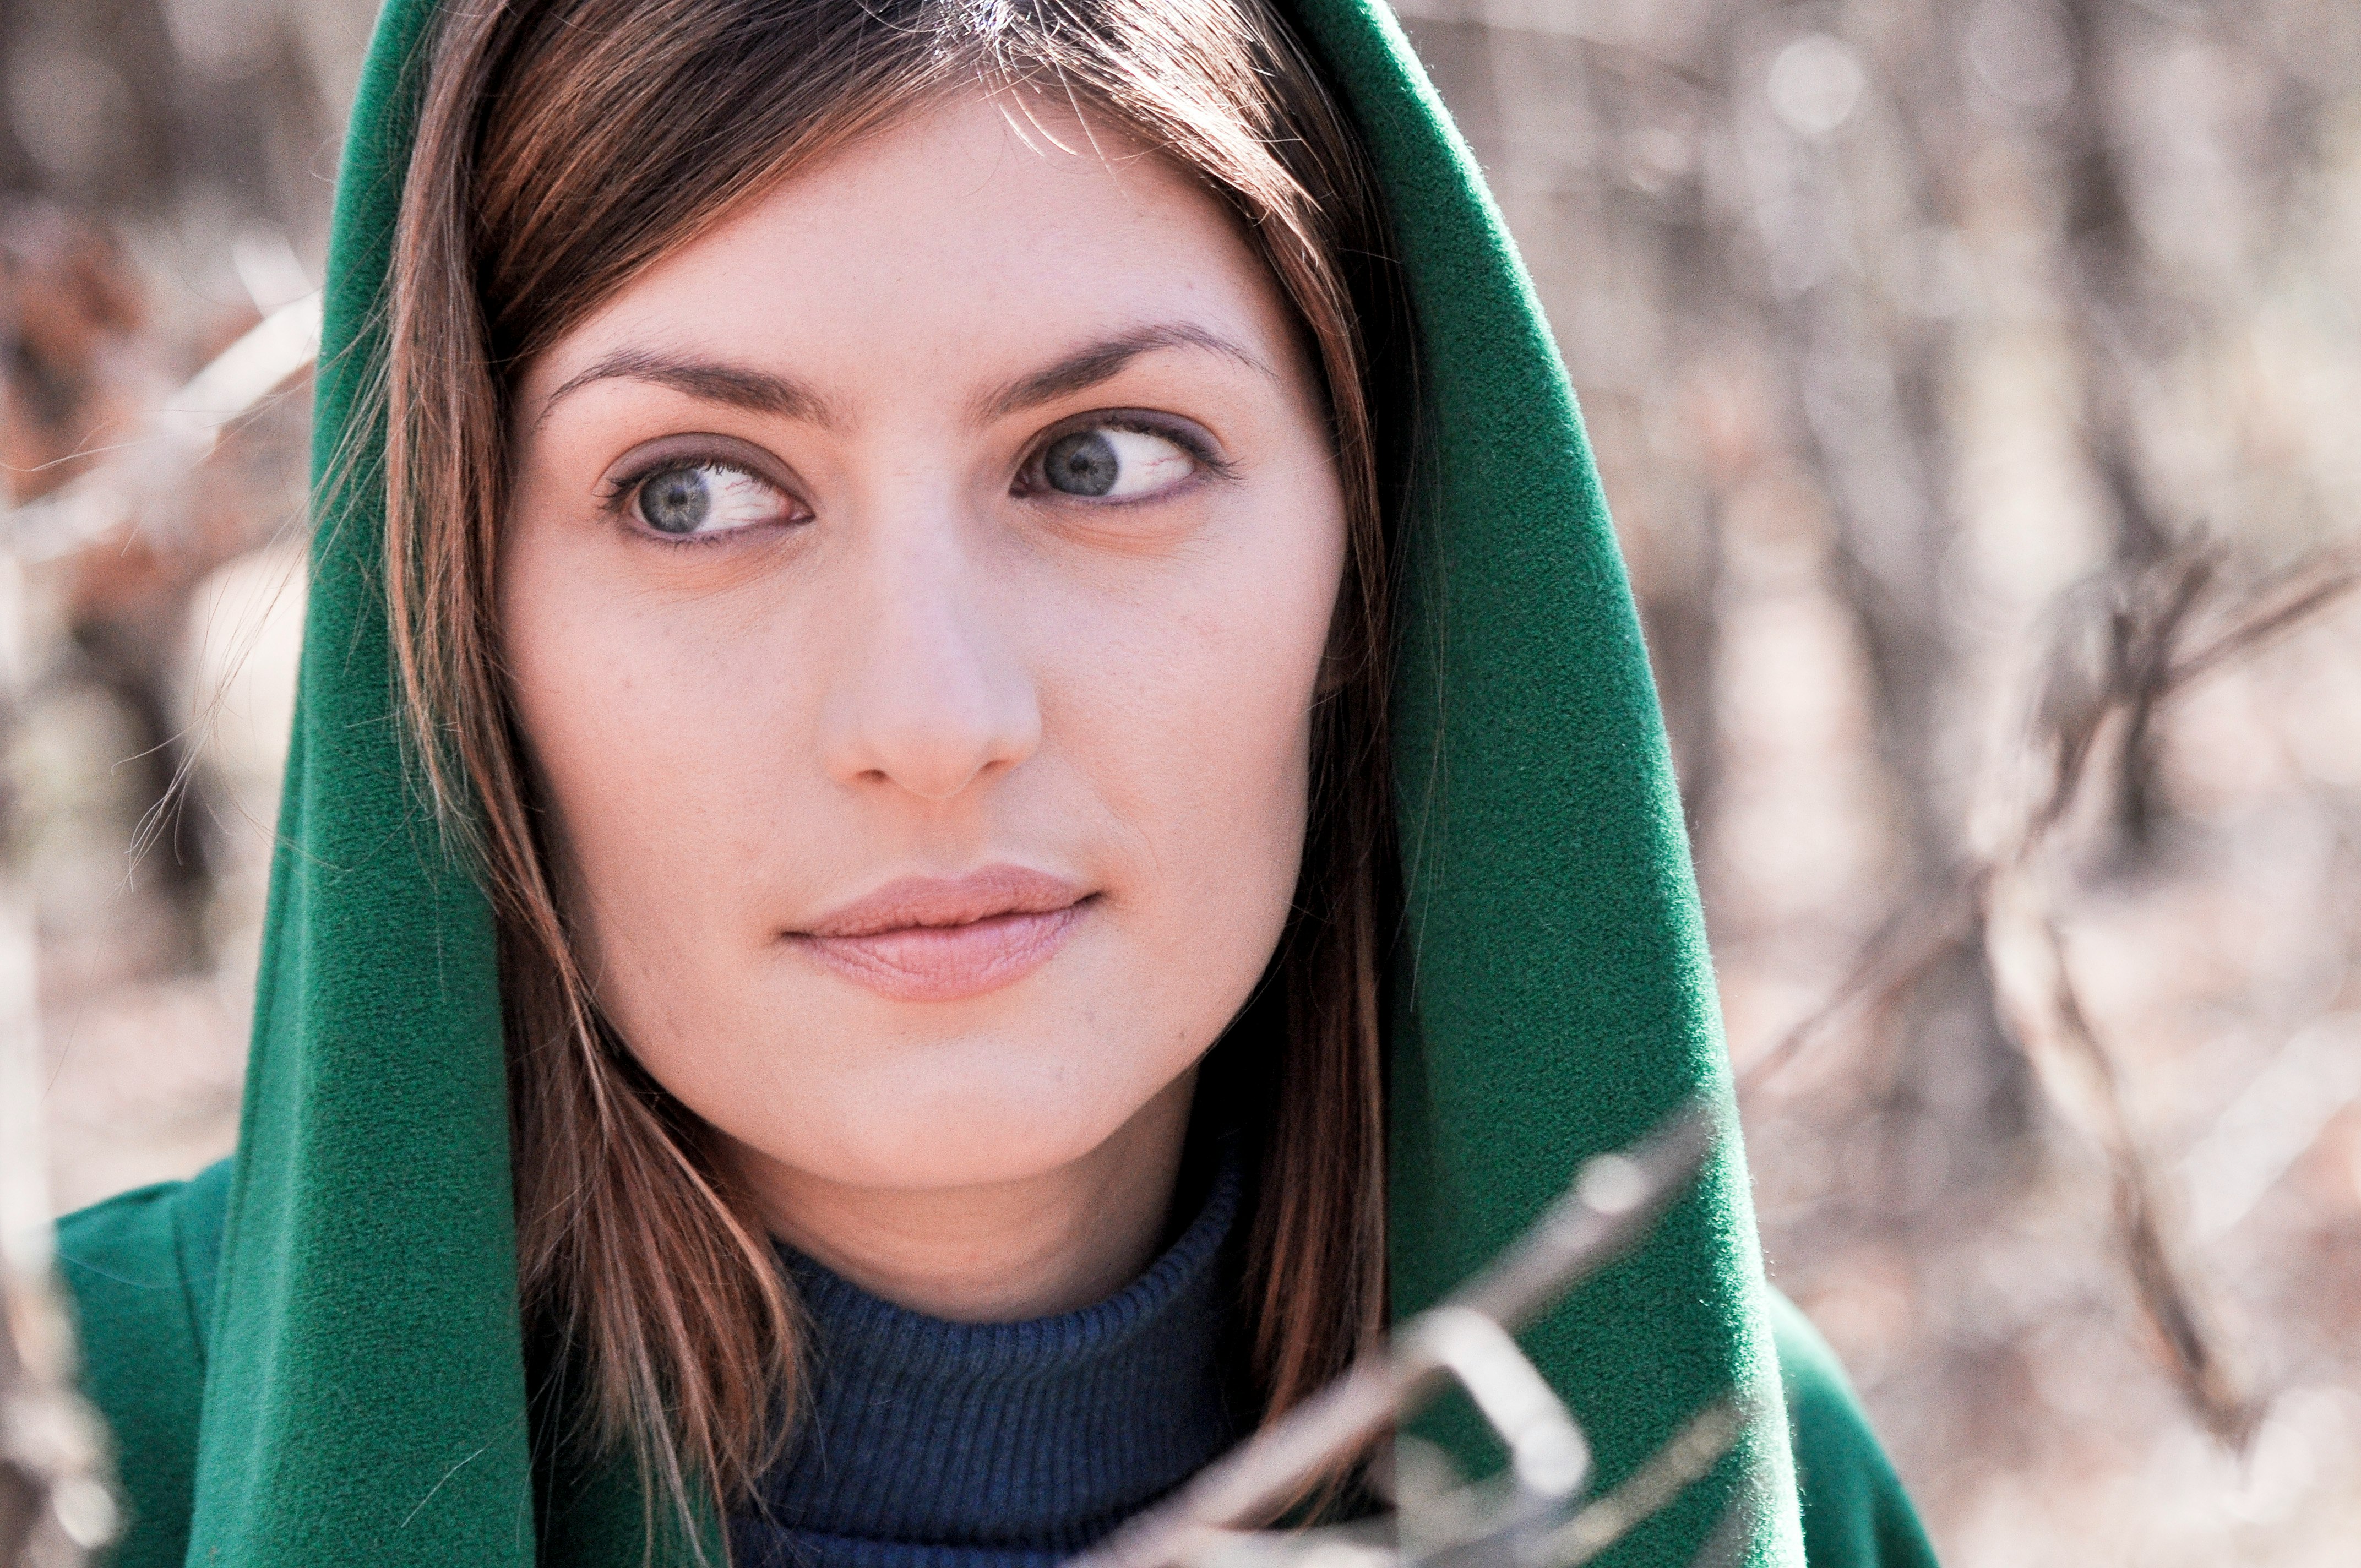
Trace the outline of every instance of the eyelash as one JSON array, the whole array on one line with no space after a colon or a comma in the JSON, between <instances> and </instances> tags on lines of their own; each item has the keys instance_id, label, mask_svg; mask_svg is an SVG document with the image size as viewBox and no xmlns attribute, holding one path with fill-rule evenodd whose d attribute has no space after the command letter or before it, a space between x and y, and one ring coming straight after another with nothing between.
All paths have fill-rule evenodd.
<instances>
[{"instance_id":1,"label":"eyelash","mask_svg":"<svg viewBox=\"0 0 2361 1568\"><path fill-rule=\"evenodd\" d=\"M1032 480L1049 448L1062 437L1090 429L1109 429L1158 436L1180 447L1206 476L1228 479L1235 466L1216 453L1208 439L1182 422L1126 412L1102 412L1063 422L1037 440L1019 466L1016 493L1030 496L1059 493ZM626 522L640 487L657 474L683 466L709 466L741 471L776 489L801 507L805 505L792 491L758 471L732 452L688 448L666 451L611 480L597 499L607 515ZM655 544L682 549L716 546L731 541L734 531L698 535L670 536L651 528L634 528L631 532ZM1075 502L1104 507L1137 506L1162 499L1169 491L1130 500Z\"/></svg>"},{"instance_id":2,"label":"eyelash","mask_svg":"<svg viewBox=\"0 0 2361 1568\"><path fill-rule=\"evenodd\" d=\"M1171 443L1185 451L1204 474L1217 479L1230 478L1235 465L1217 455L1207 438L1185 422L1128 411L1102 411L1062 422L1038 439L1019 467L1020 495L1058 494L1032 482L1050 446L1066 436L1092 429L1115 430L1155 436ZM1062 498L1081 506L1124 507L1148 504L1166 499L1170 490L1134 499L1084 501L1075 498Z\"/></svg>"},{"instance_id":3,"label":"eyelash","mask_svg":"<svg viewBox=\"0 0 2361 1568\"><path fill-rule=\"evenodd\" d=\"M741 473L779 492L807 518L810 509L791 488L777 482L741 456L729 450L686 447L663 452L610 481L596 498L602 511L641 539L664 547L681 549L714 547L731 543L741 531L729 530L705 534L670 535L651 527L636 524L631 514L641 486L659 474L685 467L708 466Z\"/></svg>"}]
</instances>

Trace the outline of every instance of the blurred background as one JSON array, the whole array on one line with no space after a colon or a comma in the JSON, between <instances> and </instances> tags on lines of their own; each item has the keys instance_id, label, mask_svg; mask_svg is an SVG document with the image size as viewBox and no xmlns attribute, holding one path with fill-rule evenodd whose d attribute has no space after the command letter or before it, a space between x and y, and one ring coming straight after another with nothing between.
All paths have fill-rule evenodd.
<instances>
[{"instance_id":1,"label":"blurred background","mask_svg":"<svg viewBox=\"0 0 2361 1568\"><path fill-rule=\"evenodd\" d=\"M1566 352L1614 504L1665 699L1717 955L1771 1270L1838 1345L1951 1565L2349 1563L2361 1527L2361 10L2349 0L1403 0L1403 21L1480 156ZM1 583L17 866L35 911L50 1204L61 1212L130 1185L186 1175L229 1150L302 599L306 394L287 326L319 282L340 128L372 15L370 0L13 0L0 7L0 446L18 558Z\"/></svg>"}]
</instances>

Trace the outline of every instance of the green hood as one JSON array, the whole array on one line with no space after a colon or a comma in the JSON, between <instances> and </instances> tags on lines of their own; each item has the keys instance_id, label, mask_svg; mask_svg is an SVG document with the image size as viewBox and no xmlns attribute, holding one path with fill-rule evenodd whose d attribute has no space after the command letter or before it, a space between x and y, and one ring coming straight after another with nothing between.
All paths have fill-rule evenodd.
<instances>
[{"instance_id":1,"label":"green hood","mask_svg":"<svg viewBox=\"0 0 2361 1568\"><path fill-rule=\"evenodd\" d=\"M1620 1481L1701 1408L1737 1390L1758 1397L1761 1418L1719 1469L1610 1557L1629 1568L1692 1563L1742 1490L1748 1563L1801 1564L1797 1486L1701 918L1644 648L1575 401L1530 285L1467 152L1386 7L1373 0L1298 0L1291 9L1356 115L1381 173L1425 340L1424 406L1436 454L1408 582L1396 743L1408 970L1393 975L1393 1281L1399 1314L1434 1301L1527 1226L1583 1158L1632 1140L1681 1102L1702 1096L1727 1135L1705 1178L1643 1248L1529 1332L1525 1342L1593 1438L1603 1485ZM119 1208L67 1226L64 1255L119 1285L139 1258L177 1257L189 1308L170 1307L195 1383L152 1371L159 1300L76 1277L94 1389L116 1424L139 1528L125 1561L173 1562L182 1515L192 1564L528 1564L536 1562L536 1489L516 1289L501 1027L491 916L478 887L447 862L403 768L379 584L381 517L366 500L322 520L238 1154L216 1261L200 1180L170 1210ZM315 450L382 455L382 429L355 428L412 137L415 51L434 0L391 0L380 22L350 131L331 257ZM642 1541L631 1491L612 1475L539 1485L575 1499L539 1562L636 1563ZM1842 1393L1830 1393L1850 1484L1876 1494L1842 1526L1916 1539L1906 1508ZM1470 1464L1489 1465L1469 1420L1436 1422Z\"/></svg>"}]
</instances>

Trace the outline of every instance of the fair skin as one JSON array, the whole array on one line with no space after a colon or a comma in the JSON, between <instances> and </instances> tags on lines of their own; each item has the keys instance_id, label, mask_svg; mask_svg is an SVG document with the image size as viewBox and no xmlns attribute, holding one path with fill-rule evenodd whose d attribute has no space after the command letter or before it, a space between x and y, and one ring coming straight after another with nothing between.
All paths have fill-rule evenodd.
<instances>
[{"instance_id":1,"label":"fair skin","mask_svg":"<svg viewBox=\"0 0 2361 1568\"><path fill-rule=\"evenodd\" d=\"M501 650L572 931L599 1004L651 1075L713 1129L720 1157L779 1236L876 1294L940 1317L999 1321L1075 1309L1115 1291L1149 1263L1166 1233L1197 1065L1261 979L1286 921L1305 836L1310 728L1345 554L1345 514L1316 379L1277 287L1223 209L1179 171L1106 126L981 95L950 102L796 174L641 275L525 368L511 433L515 484L498 564Z\"/></svg>"}]
</instances>

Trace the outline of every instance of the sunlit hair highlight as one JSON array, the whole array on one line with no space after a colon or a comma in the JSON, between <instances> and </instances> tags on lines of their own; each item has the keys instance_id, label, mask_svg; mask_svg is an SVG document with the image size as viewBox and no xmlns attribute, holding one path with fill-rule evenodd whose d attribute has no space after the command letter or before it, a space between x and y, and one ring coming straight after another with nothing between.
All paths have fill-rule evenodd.
<instances>
[{"instance_id":1,"label":"sunlit hair highlight","mask_svg":"<svg viewBox=\"0 0 2361 1568\"><path fill-rule=\"evenodd\" d=\"M1406 443L1407 376L1373 377L1375 357L1407 367L1407 328L1364 155L1302 46L1263 0L474 0L447 7L426 69L387 300L387 609L422 785L478 863L498 914L509 1037L521 1298L535 1354L576 1390L581 1441L630 1454L675 1520L742 1503L777 1452L798 1397L799 1315L760 1222L708 1152L704 1127L642 1070L607 1022L574 959L501 672L494 583L514 388L524 367L643 270L792 174L950 95L978 91L1063 107L1160 150L1235 213L1299 320L1325 382L1350 546L1328 688L1314 717L1313 805L1297 906L1260 998L1217 1053L1203 1091L1248 1125L1258 1157L1242 1306L1255 1391L1268 1418L1300 1401L1370 1342L1383 1316L1384 1158L1378 972L1389 846L1385 730L1389 452Z\"/></svg>"}]
</instances>

